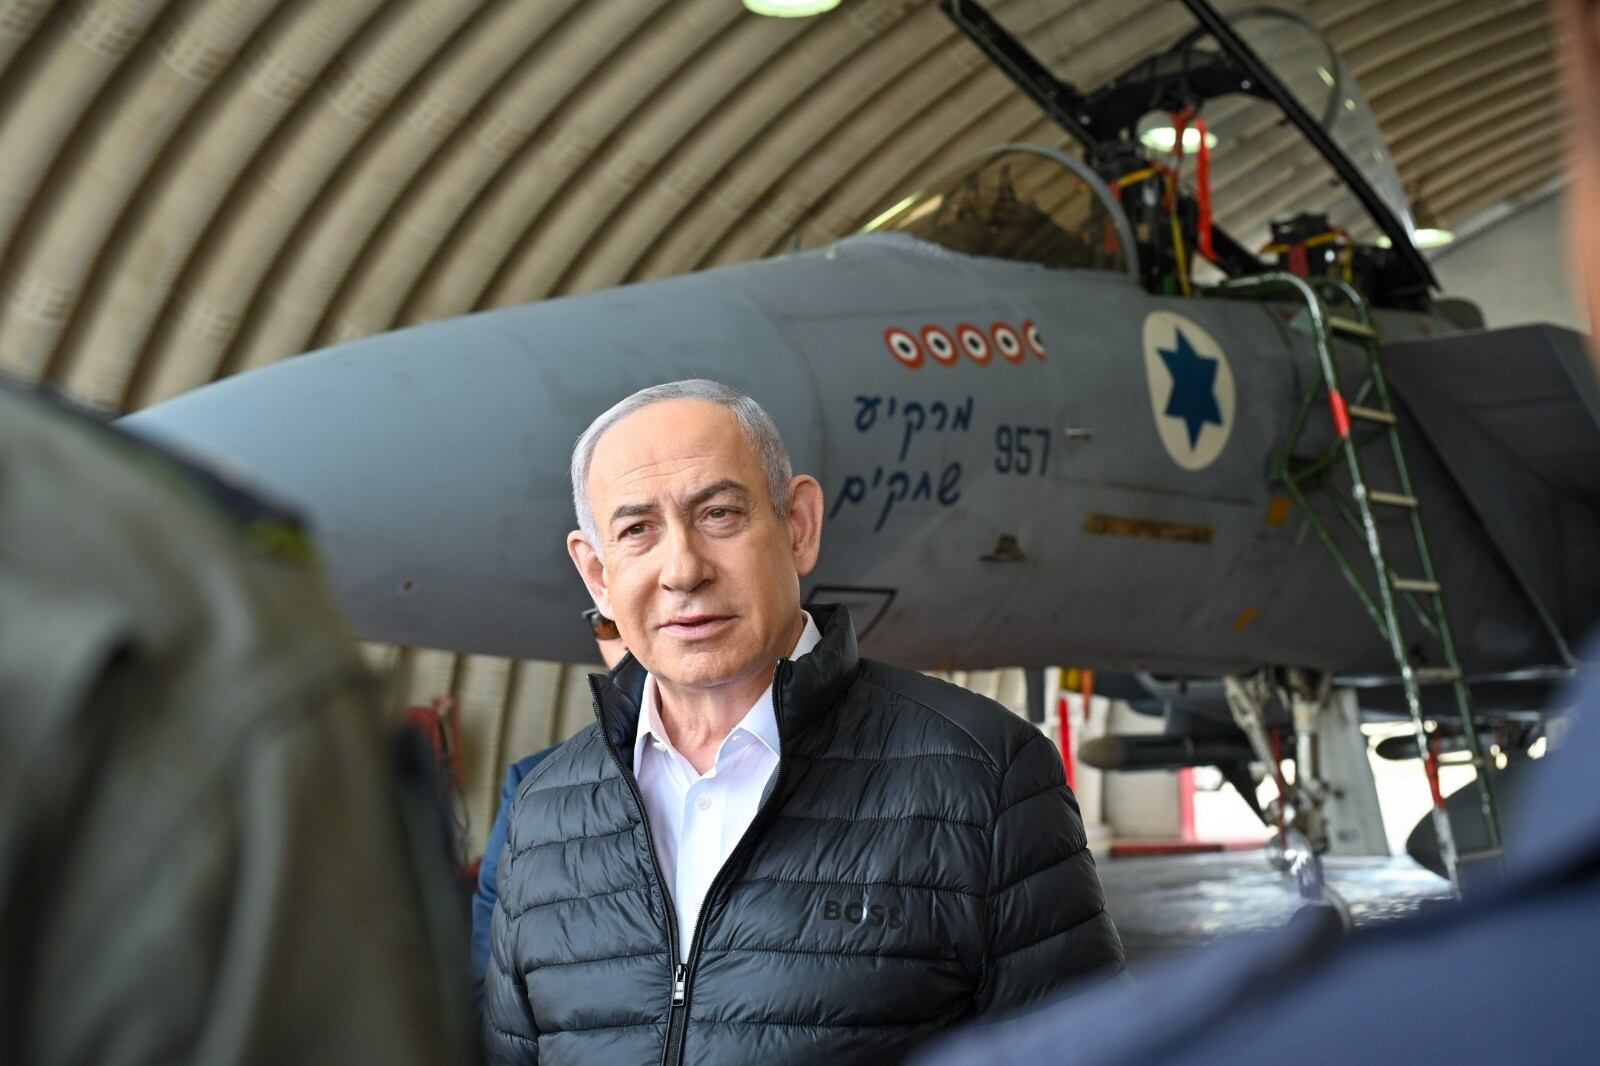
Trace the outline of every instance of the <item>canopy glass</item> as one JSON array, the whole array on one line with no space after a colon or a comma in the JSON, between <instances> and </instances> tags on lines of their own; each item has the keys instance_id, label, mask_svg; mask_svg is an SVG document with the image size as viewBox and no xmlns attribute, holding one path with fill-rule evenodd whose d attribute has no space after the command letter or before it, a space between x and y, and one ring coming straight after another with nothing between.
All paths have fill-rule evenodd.
<instances>
[{"instance_id":1,"label":"canopy glass","mask_svg":"<svg viewBox=\"0 0 1600 1066\"><path fill-rule=\"evenodd\" d=\"M1123 219L1112 207L1103 185L1080 169L1076 160L1055 150L1024 146L1006 146L963 166L915 196L908 197L868 224L867 231L905 233L967 255L1034 263L1057 269L1086 269L1127 272Z\"/></svg>"}]
</instances>

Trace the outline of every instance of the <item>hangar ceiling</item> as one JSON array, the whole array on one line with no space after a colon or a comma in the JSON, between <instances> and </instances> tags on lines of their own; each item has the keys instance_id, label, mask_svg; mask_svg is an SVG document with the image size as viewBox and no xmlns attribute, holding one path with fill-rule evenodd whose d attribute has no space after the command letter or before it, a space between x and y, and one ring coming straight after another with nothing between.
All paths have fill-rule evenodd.
<instances>
[{"instance_id":1,"label":"hangar ceiling","mask_svg":"<svg viewBox=\"0 0 1600 1066\"><path fill-rule=\"evenodd\" d=\"M817 245L852 230L946 164L998 142L1062 138L939 14L933 0L849 0L828 16L803 20L763 19L726 0L2 0L0 33L0 366L113 408L129 410L308 349L417 322ZM1559 167L1560 127L1547 9L1538 0L1310 0L1305 8L1339 48L1369 97L1403 177L1447 224L1546 186ZM1080 85L1091 85L1191 25L1172 0L997 0L991 7L1012 27L1034 29ZM1325 175L1244 143L1218 152L1218 218L1244 232L1287 208L1317 200Z\"/></svg>"}]
</instances>

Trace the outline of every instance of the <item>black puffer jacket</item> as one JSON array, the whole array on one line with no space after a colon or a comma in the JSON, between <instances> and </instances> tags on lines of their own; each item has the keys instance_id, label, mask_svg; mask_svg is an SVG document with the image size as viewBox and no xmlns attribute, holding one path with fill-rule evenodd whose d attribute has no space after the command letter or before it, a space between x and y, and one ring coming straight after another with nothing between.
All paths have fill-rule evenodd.
<instances>
[{"instance_id":1,"label":"black puffer jacket","mask_svg":"<svg viewBox=\"0 0 1600 1066\"><path fill-rule=\"evenodd\" d=\"M630 658L609 678L594 676L598 723L569 741L524 782L510 814L486 986L489 1056L492 1063L708 1064L892 1062L926 1037L977 1013L1020 1005L1079 977L1120 967L1122 954L1057 751L1038 730L987 699L919 674L860 659L844 608L813 609L823 640L809 656L779 664L774 685L782 758L761 810L708 892L685 973L679 973L674 911L659 871L630 762L645 671Z\"/></svg>"}]
</instances>

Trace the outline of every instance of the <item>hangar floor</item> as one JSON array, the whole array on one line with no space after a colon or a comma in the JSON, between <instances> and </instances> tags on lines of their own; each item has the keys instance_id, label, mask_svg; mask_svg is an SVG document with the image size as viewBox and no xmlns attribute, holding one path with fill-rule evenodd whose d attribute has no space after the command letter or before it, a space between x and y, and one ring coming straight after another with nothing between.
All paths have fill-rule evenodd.
<instances>
[{"instance_id":1,"label":"hangar floor","mask_svg":"<svg viewBox=\"0 0 1600 1066\"><path fill-rule=\"evenodd\" d=\"M1194 949L1225 935L1284 925L1302 903L1290 881L1269 867L1260 851L1215 854L1109 859L1098 863L1110 911L1120 931L1133 973L1163 958ZM1430 901L1450 899L1449 885L1404 856L1389 858L1337 858L1324 860L1327 880L1348 901L1358 926L1389 921L1415 912Z\"/></svg>"}]
</instances>

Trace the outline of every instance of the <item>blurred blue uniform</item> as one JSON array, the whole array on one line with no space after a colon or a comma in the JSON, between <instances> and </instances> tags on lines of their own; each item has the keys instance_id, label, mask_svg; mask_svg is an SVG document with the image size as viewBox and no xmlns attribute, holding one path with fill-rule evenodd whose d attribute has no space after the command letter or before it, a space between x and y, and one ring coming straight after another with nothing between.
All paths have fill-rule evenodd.
<instances>
[{"instance_id":1,"label":"blurred blue uniform","mask_svg":"<svg viewBox=\"0 0 1600 1066\"><path fill-rule=\"evenodd\" d=\"M1594 1062L1600 1051L1600 970L1594 959L1600 932L1600 675L1589 676L1576 701L1577 719L1561 745L1528 780L1519 818L1507 830L1509 877L1504 887L1479 899L1359 933L1342 943L1327 920L1307 911L1284 929L1219 943L1130 985L1107 986L1059 999L1005 1022L966 1029L915 1059L915 1066L973 1066L994 1063L1119 1063L1384 1062Z\"/></svg>"},{"instance_id":2,"label":"blurred blue uniform","mask_svg":"<svg viewBox=\"0 0 1600 1066\"><path fill-rule=\"evenodd\" d=\"M483 994L483 979L490 952L490 924L497 897L497 867L507 836L507 815L522 780L558 747L553 746L518 760L509 766L494 821L487 840L472 904L472 925L471 954L473 1001L478 1013L482 1014Z\"/></svg>"}]
</instances>

